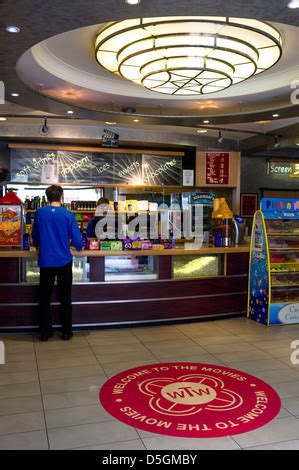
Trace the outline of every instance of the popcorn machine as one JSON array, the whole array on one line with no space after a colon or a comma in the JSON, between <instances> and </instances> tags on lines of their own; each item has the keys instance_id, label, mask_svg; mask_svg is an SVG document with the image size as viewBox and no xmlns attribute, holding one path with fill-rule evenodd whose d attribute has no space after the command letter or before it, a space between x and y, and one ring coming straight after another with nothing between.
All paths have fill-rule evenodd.
<instances>
[{"instance_id":1,"label":"popcorn machine","mask_svg":"<svg viewBox=\"0 0 299 470\"><path fill-rule=\"evenodd\" d=\"M17 197L13 191L9 191L4 197L0 198L0 246L9 247L15 247L22 248L23 224L23 204L21 200Z\"/></svg>"}]
</instances>

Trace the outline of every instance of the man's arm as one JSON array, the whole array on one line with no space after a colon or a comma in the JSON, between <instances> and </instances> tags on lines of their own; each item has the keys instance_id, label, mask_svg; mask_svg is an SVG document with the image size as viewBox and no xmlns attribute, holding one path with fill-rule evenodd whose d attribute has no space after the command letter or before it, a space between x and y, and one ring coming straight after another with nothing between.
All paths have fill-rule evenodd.
<instances>
[{"instance_id":1,"label":"man's arm","mask_svg":"<svg viewBox=\"0 0 299 470\"><path fill-rule=\"evenodd\" d=\"M39 220L38 209L35 214L34 222L32 230L32 238L33 244L35 247L39 247L40 245L40 239L39 224Z\"/></svg>"},{"instance_id":2,"label":"man's arm","mask_svg":"<svg viewBox=\"0 0 299 470\"><path fill-rule=\"evenodd\" d=\"M72 215L71 224L71 238L73 246L79 251L82 250L82 238L78 225L76 218L73 216Z\"/></svg>"}]
</instances>

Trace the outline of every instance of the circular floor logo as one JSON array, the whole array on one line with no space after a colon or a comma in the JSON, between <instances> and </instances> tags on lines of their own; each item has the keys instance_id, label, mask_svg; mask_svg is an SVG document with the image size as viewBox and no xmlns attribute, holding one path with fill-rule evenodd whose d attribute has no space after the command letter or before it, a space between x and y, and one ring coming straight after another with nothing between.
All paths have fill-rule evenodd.
<instances>
[{"instance_id":1,"label":"circular floor logo","mask_svg":"<svg viewBox=\"0 0 299 470\"><path fill-rule=\"evenodd\" d=\"M259 379L249 374L222 366L196 363L181 363L174 362L148 365L127 370L109 379L102 387L100 391L100 401L106 411L119 420L136 428L155 433L181 437L187 437L202 438L227 436L247 432L263 426L274 418L279 412L281 405L279 397L273 388Z\"/></svg>"}]
</instances>

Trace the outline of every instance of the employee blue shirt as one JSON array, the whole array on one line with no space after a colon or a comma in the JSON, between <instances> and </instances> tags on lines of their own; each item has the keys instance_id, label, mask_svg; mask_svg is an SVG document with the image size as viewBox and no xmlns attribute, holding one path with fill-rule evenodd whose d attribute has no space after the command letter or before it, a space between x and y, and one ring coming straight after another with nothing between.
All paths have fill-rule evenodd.
<instances>
[{"instance_id":1,"label":"employee blue shirt","mask_svg":"<svg viewBox=\"0 0 299 470\"><path fill-rule=\"evenodd\" d=\"M39 256L38 263L39 267L61 267L72 261L72 257L70 250L70 239L74 247L78 250L82 250L82 237L76 220L73 214L69 211L61 207L49 205L49 206L39 208L36 212L34 222L32 233L32 237L34 246L39 247Z\"/></svg>"}]
</instances>

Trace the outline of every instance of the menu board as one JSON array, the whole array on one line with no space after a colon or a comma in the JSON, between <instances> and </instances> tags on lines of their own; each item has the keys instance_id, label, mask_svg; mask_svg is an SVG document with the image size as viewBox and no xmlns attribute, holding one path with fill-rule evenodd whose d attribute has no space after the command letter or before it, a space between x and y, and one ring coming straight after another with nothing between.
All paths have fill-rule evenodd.
<instances>
[{"instance_id":1,"label":"menu board","mask_svg":"<svg viewBox=\"0 0 299 470\"><path fill-rule=\"evenodd\" d=\"M175 186L182 184L182 161L181 157L173 156L169 156L143 155L142 162L143 176L144 184L148 184L154 186L172 185Z\"/></svg>"},{"instance_id":2,"label":"menu board","mask_svg":"<svg viewBox=\"0 0 299 470\"><path fill-rule=\"evenodd\" d=\"M31 182L36 183L40 183L42 178L42 169L43 165L55 165L56 177L57 175L57 151L50 151L31 149L21 149L17 148L12 150L11 155L11 181L18 182L30 183Z\"/></svg>"},{"instance_id":3,"label":"menu board","mask_svg":"<svg viewBox=\"0 0 299 470\"><path fill-rule=\"evenodd\" d=\"M114 184L114 155L111 153L93 153L92 156L92 175L91 173L92 182L98 184Z\"/></svg>"},{"instance_id":4,"label":"menu board","mask_svg":"<svg viewBox=\"0 0 299 470\"><path fill-rule=\"evenodd\" d=\"M53 184L57 183L64 184L70 183L75 184L118 184L160 186L179 186L182 182L182 156L164 156L127 153L89 152L61 151L62 150L50 151L31 149L18 149L11 149L11 181L17 182L43 184L41 183Z\"/></svg>"},{"instance_id":5,"label":"menu board","mask_svg":"<svg viewBox=\"0 0 299 470\"><path fill-rule=\"evenodd\" d=\"M119 154L114 154L114 183L117 184L140 185L144 184L142 176L142 170L143 166L142 155L138 154L126 154L123 153Z\"/></svg>"},{"instance_id":6,"label":"menu board","mask_svg":"<svg viewBox=\"0 0 299 470\"><path fill-rule=\"evenodd\" d=\"M222 153L212 152L205 152L205 184L214 185L229 185L229 160L230 154L221 152Z\"/></svg>"}]
</instances>

